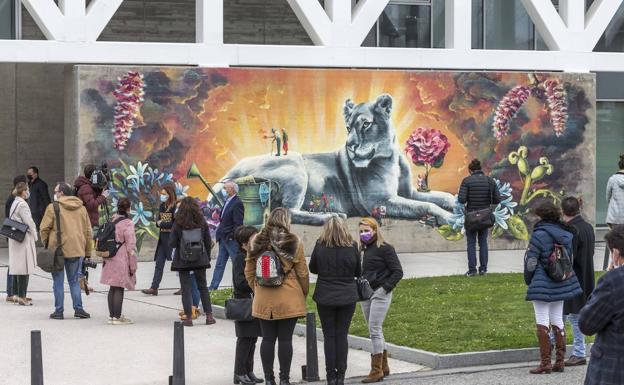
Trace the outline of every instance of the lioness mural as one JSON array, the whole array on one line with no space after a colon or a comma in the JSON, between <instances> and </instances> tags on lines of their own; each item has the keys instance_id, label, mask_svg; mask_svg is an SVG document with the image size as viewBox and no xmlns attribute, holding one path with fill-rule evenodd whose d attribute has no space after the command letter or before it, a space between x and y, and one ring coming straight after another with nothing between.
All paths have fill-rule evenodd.
<instances>
[{"instance_id":1,"label":"lioness mural","mask_svg":"<svg viewBox=\"0 0 624 385\"><path fill-rule=\"evenodd\" d=\"M279 185L279 191L273 198L273 204L289 208L294 224L322 225L329 216L336 215L351 217L356 216L369 216L374 207L385 206L387 217L417 220L430 216L434 216L438 225L446 224L455 203L454 195L443 192L419 192L413 187L409 163L399 149L395 130L390 119L393 101L390 95L382 94L373 102L354 104L349 98L344 105L344 117L348 134L346 144L335 152L308 154L289 153L288 157L256 156L240 160L221 180L233 179L249 175L274 181ZM310 212L303 210L305 203L323 194L335 197L332 213Z\"/></svg>"}]
</instances>

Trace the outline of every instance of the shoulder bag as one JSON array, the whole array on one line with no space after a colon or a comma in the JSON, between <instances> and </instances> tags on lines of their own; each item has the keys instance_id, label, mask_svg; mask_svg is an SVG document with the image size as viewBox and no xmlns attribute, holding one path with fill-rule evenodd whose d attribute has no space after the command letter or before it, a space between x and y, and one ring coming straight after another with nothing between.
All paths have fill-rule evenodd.
<instances>
[{"instance_id":1,"label":"shoulder bag","mask_svg":"<svg viewBox=\"0 0 624 385\"><path fill-rule=\"evenodd\" d=\"M487 229L493 227L495 223L494 213L491 207L491 203L493 202L493 189L494 189L492 181L489 176L484 176L488 179L490 198L490 205L486 208L478 210L472 211L467 211L465 215L465 222L464 226L466 230L477 231Z\"/></svg>"},{"instance_id":2,"label":"shoulder bag","mask_svg":"<svg viewBox=\"0 0 624 385\"><path fill-rule=\"evenodd\" d=\"M361 275L357 277L356 282L358 294L358 301L364 301L369 300L373 296L374 292L368 280ZM358 254L356 245L356 258L360 258L360 263L362 267L363 272L363 258L364 252L363 250Z\"/></svg>"},{"instance_id":3,"label":"shoulder bag","mask_svg":"<svg viewBox=\"0 0 624 385\"><path fill-rule=\"evenodd\" d=\"M252 310L253 298L231 298L226 300L225 303L225 313L226 319L237 321L253 321Z\"/></svg>"},{"instance_id":4,"label":"shoulder bag","mask_svg":"<svg viewBox=\"0 0 624 385\"><path fill-rule=\"evenodd\" d=\"M58 202L53 202L53 206L55 215L56 227L56 239L57 241L55 250L50 250L48 247L49 237L43 249L39 250L37 254L37 265L43 270L49 273L62 271L64 267L64 257L61 243L60 208Z\"/></svg>"},{"instance_id":5,"label":"shoulder bag","mask_svg":"<svg viewBox=\"0 0 624 385\"><path fill-rule=\"evenodd\" d=\"M9 217L4 219L2 227L0 229L0 235L1 235L19 242L23 242L29 227L25 224L15 220L11 219L12 216L17 209L20 203L18 203L14 209L12 213L10 213Z\"/></svg>"}]
</instances>

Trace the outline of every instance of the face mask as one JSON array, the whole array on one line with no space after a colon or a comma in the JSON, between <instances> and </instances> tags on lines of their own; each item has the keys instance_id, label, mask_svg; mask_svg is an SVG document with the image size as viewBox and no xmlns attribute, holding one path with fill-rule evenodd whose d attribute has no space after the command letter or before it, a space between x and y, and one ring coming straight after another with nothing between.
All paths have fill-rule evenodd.
<instances>
[{"instance_id":1,"label":"face mask","mask_svg":"<svg viewBox=\"0 0 624 385\"><path fill-rule=\"evenodd\" d=\"M160 197L161 202L163 202L163 203L167 201L169 197L167 194L161 194Z\"/></svg>"},{"instance_id":2,"label":"face mask","mask_svg":"<svg viewBox=\"0 0 624 385\"><path fill-rule=\"evenodd\" d=\"M224 198L228 198L229 197L227 191L225 190L221 190L221 193Z\"/></svg>"},{"instance_id":3,"label":"face mask","mask_svg":"<svg viewBox=\"0 0 624 385\"><path fill-rule=\"evenodd\" d=\"M27 175L27 179L30 181L34 180L33 179L33 176L31 175Z\"/></svg>"},{"instance_id":4,"label":"face mask","mask_svg":"<svg viewBox=\"0 0 624 385\"><path fill-rule=\"evenodd\" d=\"M58 201L58 197L55 193L53 199L55 200L53 201Z\"/></svg>"},{"instance_id":5,"label":"face mask","mask_svg":"<svg viewBox=\"0 0 624 385\"><path fill-rule=\"evenodd\" d=\"M371 232L362 232L364 233L360 233L360 238L363 243L368 244L373 238L373 233Z\"/></svg>"},{"instance_id":6,"label":"face mask","mask_svg":"<svg viewBox=\"0 0 624 385\"><path fill-rule=\"evenodd\" d=\"M29 199L30 195L30 193L31 192L27 191L24 199L27 199L25 200Z\"/></svg>"}]
</instances>

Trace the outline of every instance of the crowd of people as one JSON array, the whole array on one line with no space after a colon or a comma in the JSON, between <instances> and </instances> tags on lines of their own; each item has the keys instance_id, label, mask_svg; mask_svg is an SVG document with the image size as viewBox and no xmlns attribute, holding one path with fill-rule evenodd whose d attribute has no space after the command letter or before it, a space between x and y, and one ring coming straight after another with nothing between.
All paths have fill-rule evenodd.
<instances>
[{"instance_id":1,"label":"crowd of people","mask_svg":"<svg viewBox=\"0 0 624 385\"><path fill-rule=\"evenodd\" d=\"M289 385L293 352L292 339L297 320L306 315L310 272L318 276L312 299L316 302L323 332L327 384L344 384L348 358L348 332L358 301L368 327L371 343L371 368L362 383L380 382L390 374L383 324L392 303L393 291L403 276L401 263L392 245L385 241L378 223L374 218L360 218L358 239L354 240L343 218L331 217L325 223L307 265L301 238L292 232L289 210L282 207L273 209L262 229L244 225L244 206L238 195L238 186L232 181L224 181L225 198L215 239L218 243L217 262L209 285L206 270L211 267L210 252L213 246L209 228L196 200L190 197L179 199L173 186L165 186L160 192L160 205L156 222L159 232L152 283L142 293L157 296L167 260L179 277L183 326L191 326L199 316L201 302L207 326L215 323L209 292L219 288L228 259L232 261L233 299L248 299L250 318L235 320L236 344L233 384L277 384L273 368L277 349L279 385ZM619 164L620 170L610 179L607 191L610 231L606 237L610 271L595 285L593 260L595 245L594 228L582 217L582 200L568 195L557 205L550 200L543 200L532 212L540 219L534 226L524 260L524 278L527 285L526 300L533 303L540 358L539 366L529 372L536 374L563 372L565 367L587 364L584 336L597 334L587 372L586 384L620 384L623 376L615 358L624 354L624 301L619 293L624 283L624 224L624 158L622 154ZM125 198L117 200L114 214L103 226L99 217L100 206L107 204L108 190L93 185L91 177L97 168L89 164L73 185L63 182L55 183L53 201L37 167L30 167L26 175L14 178L12 193L6 204L6 217L26 225L27 230L23 240L9 239L9 268L7 274L7 301L30 307L33 300L27 296L29 278L37 266L37 244L50 249L62 248L63 267L52 272L55 309L49 318L64 319L64 281L67 274L75 318L91 318L82 305L81 290L82 266L92 254L94 234L111 227L114 250L103 261L101 283L108 286L109 325L133 324L122 312L125 291L136 287L137 255L134 223L129 217L131 202ZM491 207L502 200L494 180L483 172L479 160L470 162L470 175L462 181L458 195L459 202L465 205L468 264L467 278L487 274L488 254L488 229L492 226ZM264 380L254 375L254 356L259 336ZM565 321L569 322L573 332L574 350L566 361ZM480 249L477 269L477 242ZM555 353L554 365L551 359L553 348Z\"/></svg>"}]
</instances>

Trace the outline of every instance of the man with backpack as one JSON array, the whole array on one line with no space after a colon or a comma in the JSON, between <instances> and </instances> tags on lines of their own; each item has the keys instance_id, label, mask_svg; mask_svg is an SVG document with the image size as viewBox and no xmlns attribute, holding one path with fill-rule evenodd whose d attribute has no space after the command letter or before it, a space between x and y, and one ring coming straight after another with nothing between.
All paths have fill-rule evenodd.
<instances>
[{"instance_id":1,"label":"man with backpack","mask_svg":"<svg viewBox=\"0 0 624 385\"><path fill-rule=\"evenodd\" d=\"M64 261L64 271L52 272L53 282L53 289L55 300L55 311L50 315L51 319L63 320L64 316L64 272L66 273L73 304L75 318L90 318L89 314L83 310L79 280L81 258L91 253L92 243L92 230L87 212L81 200L72 195L73 191L72 187L66 183L59 183L54 190L54 203L48 206L41 223L41 242L50 249L55 249L57 242L57 233L60 232L60 236ZM57 225L56 211L58 206L60 229Z\"/></svg>"}]
</instances>

